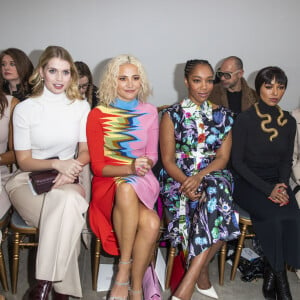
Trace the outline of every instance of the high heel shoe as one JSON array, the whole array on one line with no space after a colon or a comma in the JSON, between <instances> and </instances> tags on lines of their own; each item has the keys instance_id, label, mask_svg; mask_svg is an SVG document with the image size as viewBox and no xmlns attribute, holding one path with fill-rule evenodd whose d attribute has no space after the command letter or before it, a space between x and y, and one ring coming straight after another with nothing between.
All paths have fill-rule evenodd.
<instances>
[{"instance_id":1,"label":"high heel shoe","mask_svg":"<svg viewBox=\"0 0 300 300\"><path fill-rule=\"evenodd\" d=\"M200 289L197 284L197 282L195 286L195 287L197 291L198 293L199 291L199 293L212 298L217 299L218 299L218 296L213 286L212 286L208 289Z\"/></svg>"},{"instance_id":2,"label":"high heel shoe","mask_svg":"<svg viewBox=\"0 0 300 300\"><path fill-rule=\"evenodd\" d=\"M124 297L114 296L110 296L109 294L108 300L124 300L128 299L128 296ZM114 285L119 286L128 286L128 291L129 289L129 281L125 282L119 282L115 281L114 284Z\"/></svg>"},{"instance_id":3,"label":"high heel shoe","mask_svg":"<svg viewBox=\"0 0 300 300\"><path fill-rule=\"evenodd\" d=\"M108 300L126 300L128 299L128 295L124 297L117 296L113 296L109 295ZM121 282L115 281L113 285L120 286L128 286L128 291L129 289L129 283L130 283L129 281L123 282ZM120 264L123 265L128 265L132 263L132 259L128 260L130 261L119 261L119 266Z\"/></svg>"},{"instance_id":4,"label":"high heel shoe","mask_svg":"<svg viewBox=\"0 0 300 300\"><path fill-rule=\"evenodd\" d=\"M141 295L141 299L143 299L142 292L142 290L134 290L130 289L129 294L133 296L134 295Z\"/></svg>"}]
</instances>

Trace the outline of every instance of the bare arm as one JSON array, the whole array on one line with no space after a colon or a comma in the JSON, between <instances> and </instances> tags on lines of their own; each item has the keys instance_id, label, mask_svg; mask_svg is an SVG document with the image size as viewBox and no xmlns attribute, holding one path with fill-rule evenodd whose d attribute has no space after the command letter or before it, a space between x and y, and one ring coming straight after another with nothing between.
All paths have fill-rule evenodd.
<instances>
[{"instance_id":1,"label":"bare arm","mask_svg":"<svg viewBox=\"0 0 300 300\"><path fill-rule=\"evenodd\" d=\"M85 142L79 142L78 149L78 155L76 159L74 159L63 161L58 160L58 162L54 162L54 164L53 164L56 169L64 167L68 168L66 172L64 173L60 172L56 179L55 180L55 185L52 187L54 188L61 185L69 183L73 183L76 178L78 177L80 172L82 172L83 168L90 160L87 143ZM65 164L63 165L59 165L63 163Z\"/></svg>"},{"instance_id":2,"label":"bare arm","mask_svg":"<svg viewBox=\"0 0 300 300\"><path fill-rule=\"evenodd\" d=\"M219 170L225 168L228 162L230 155L232 140L232 136L230 131L220 147L217 151L215 159L204 169L197 174L189 177L184 174L180 168L176 165L175 158L175 140L173 132L174 132L174 126L168 114L164 114L161 121L160 130L160 140L161 154L162 160L164 167L169 175L175 180L182 184L180 191L186 194L191 200L198 199L200 195L195 194L204 176L209 173L213 171Z\"/></svg>"},{"instance_id":3,"label":"bare arm","mask_svg":"<svg viewBox=\"0 0 300 300\"><path fill-rule=\"evenodd\" d=\"M89 163L89 156L87 144L88 143L82 142L79 145L78 154L78 158L76 159L61 160L57 159L36 159L32 158L32 150L22 150L16 151L16 155L19 166L22 171L35 171L51 169L56 169L60 173L68 177L74 181L78 175L82 171L82 167L88 163Z\"/></svg>"},{"instance_id":4,"label":"bare arm","mask_svg":"<svg viewBox=\"0 0 300 300\"><path fill-rule=\"evenodd\" d=\"M232 140L232 135L231 131L230 131L223 142L221 146L216 152L216 156L214 160L205 168L201 170L197 175L191 176L186 179L182 185L181 190L185 193L196 192L197 189L202 181L203 177L208 174L214 171L223 169L226 167L229 160L231 150Z\"/></svg>"},{"instance_id":5,"label":"bare arm","mask_svg":"<svg viewBox=\"0 0 300 300\"><path fill-rule=\"evenodd\" d=\"M187 177L182 171L176 164L175 159L175 146L174 127L173 123L166 112L162 117L160 125L160 141L161 157L164 168L171 177L178 182L182 184Z\"/></svg>"}]
</instances>

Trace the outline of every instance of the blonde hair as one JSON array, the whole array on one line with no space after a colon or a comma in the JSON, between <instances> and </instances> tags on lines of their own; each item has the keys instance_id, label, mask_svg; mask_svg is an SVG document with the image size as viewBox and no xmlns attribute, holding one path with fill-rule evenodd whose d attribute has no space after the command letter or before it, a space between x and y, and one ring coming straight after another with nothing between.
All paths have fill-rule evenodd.
<instances>
[{"instance_id":1,"label":"blonde hair","mask_svg":"<svg viewBox=\"0 0 300 300\"><path fill-rule=\"evenodd\" d=\"M29 79L30 85L31 83L33 87L31 96L34 97L40 96L42 94L44 87L44 83L42 78L40 74L40 68L44 69L49 62L53 58L58 58L68 62L70 65L71 78L71 82L69 86L65 92L67 97L71 100L79 99L83 99L78 89L78 74L75 65L71 56L67 50L62 47L56 46L48 46L44 51L40 57L39 61L30 78Z\"/></svg>"},{"instance_id":2,"label":"blonde hair","mask_svg":"<svg viewBox=\"0 0 300 300\"><path fill-rule=\"evenodd\" d=\"M146 102L148 97L151 93L148 79L144 68L139 60L135 57L131 55L127 54L123 54L115 57L110 60L107 64L99 84L99 92L100 104L107 106L114 102L117 97L117 90L119 70L119 66L126 64L131 64L136 66L138 70L138 74L140 75L141 85L140 89L138 93L138 100L142 102Z\"/></svg>"}]
</instances>

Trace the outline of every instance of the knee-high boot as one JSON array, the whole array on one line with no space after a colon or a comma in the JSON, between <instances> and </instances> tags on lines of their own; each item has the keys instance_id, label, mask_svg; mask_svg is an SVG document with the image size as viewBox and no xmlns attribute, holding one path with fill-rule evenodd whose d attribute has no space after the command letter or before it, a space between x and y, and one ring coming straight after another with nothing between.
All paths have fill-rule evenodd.
<instances>
[{"instance_id":1,"label":"knee-high boot","mask_svg":"<svg viewBox=\"0 0 300 300\"><path fill-rule=\"evenodd\" d=\"M285 269L284 271L278 272L275 273L276 281L276 285L277 299L280 300L292 300L292 296L291 294L286 271Z\"/></svg>"},{"instance_id":2,"label":"knee-high boot","mask_svg":"<svg viewBox=\"0 0 300 300\"><path fill-rule=\"evenodd\" d=\"M266 259L264 259L263 287L262 288L263 294L266 300L276 300L276 286L275 282L276 278L275 279L275 274L272 268Z\"/></svg>"}]
</instances>

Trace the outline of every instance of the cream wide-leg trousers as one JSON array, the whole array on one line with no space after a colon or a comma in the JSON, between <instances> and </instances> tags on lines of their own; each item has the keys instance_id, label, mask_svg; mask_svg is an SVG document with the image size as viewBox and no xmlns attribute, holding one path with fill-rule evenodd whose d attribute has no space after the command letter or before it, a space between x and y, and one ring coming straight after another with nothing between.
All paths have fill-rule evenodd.
<instances>
[{"instance_id":1,"label":"cream wide-leg trousers","mask_svg":"<svg viewBox=\"0 0 300 300\"><path fill-rule=\"evenodd\" d=\"M82 293L80 279L78 263L78 258L80 251L80 240L82 228L84 227L85 221L83 214L87 211L88 203L84 197L85 193L81 185L77 184L67 184L41 195L33 195L28 183L28 172L19 172L9 180L6 185L6 189L9 195L12 204L28 225L38 227L39 229L39 240L36 263L36 278L40 280L45 280L52 281L56 292L69 295L76 297L82 297Z\"/></svg>"}]
</instances>

